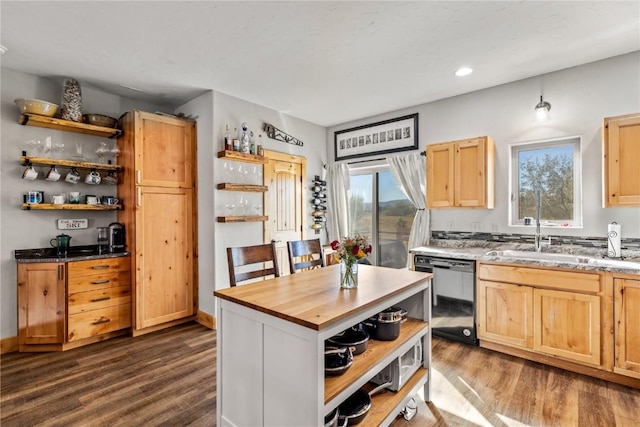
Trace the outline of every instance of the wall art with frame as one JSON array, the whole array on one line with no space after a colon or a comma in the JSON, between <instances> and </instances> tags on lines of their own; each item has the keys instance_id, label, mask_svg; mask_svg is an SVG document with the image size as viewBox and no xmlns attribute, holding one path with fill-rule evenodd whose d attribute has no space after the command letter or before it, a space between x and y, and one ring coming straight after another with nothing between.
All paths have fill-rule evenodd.
<instances>
[{"instance_id":1,"label":"wall art with frame","mask_svg":"<svg viewBox=\"0 0 640 427\"><path fill-rule=\"evenodd\" d=\"M335 144L335 161L395 152L418 149L418 113L409 115L335 132L334 136Z\"/></svg>"}]
</instances>

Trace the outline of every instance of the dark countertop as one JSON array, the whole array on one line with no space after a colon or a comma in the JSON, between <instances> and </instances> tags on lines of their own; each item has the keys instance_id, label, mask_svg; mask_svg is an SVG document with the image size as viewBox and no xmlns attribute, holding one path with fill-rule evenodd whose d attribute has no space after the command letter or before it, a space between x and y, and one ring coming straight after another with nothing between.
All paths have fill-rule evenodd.
<instances>
[{"instance_id":1,"label":"dark countertop","mask_svg":"<svg viewBox=\"0 0 640 427\"><path fill-rule=\"evenodd\" d=\"M132 255L128 252L108 253L101 253L98 249L98 245L86 245L82 246L71 246L66 257L58 257L54 247L30 249L19 249L15 250L15 258L18 263L46 263L50 262L57 263L111 258L126 257Z\"/></svg>"},{"instance_id":2,"label":"dark countertop","mask_svg":"<svg viewBox=\"0 0 640 427\"><path fill-rule=\"evenodd\" d=\"M590 251L581 250L574 247L553 247L553 249L546 248L539 256L533 249L532 245L525 245L521 244L514 246L509 244L489 247L485 245L475 246L471 244L464 246L458 241L455 247L432 245L413 248L409 253L447 258L519 264L573 269L587 271L606 271L640 275L640 254L636 251L629 251L624 260L602 258L601 254ZM552 259L554 254L559 254L558 259Z\"/></svg>"}]
</instances>

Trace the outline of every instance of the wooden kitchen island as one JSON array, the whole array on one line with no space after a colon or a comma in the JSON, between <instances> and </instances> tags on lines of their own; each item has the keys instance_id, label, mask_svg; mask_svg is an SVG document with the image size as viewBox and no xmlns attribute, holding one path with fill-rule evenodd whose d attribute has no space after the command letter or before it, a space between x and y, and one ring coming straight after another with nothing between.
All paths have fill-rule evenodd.
<instances>
[{"instance_id":1,"label":"wooden kitchen island","mask_svg":"<svg viewBox=\"0 0 640 427\"><path fill-rule=\"evenodd\" d=\"M214 293L219 299L217 313L217 426L324 426L324 417L392 361L409 350L420 340L423 353L422 366L398 392L385 391L374 396L371 408L362 425L389 425L405 405L423 387L426 402L430 400L431 337L429 326L430 314L430 273L363 265L359 265L359 288L345 291L339 287L339 264L256 283L221 290ZM343 376L324 378L324 340L391 306L401 307L409 312L409 320L402 325L400 337L393 341L370 340L367 351L355 357L351 367Z\"/></svg>"}]
</instances>

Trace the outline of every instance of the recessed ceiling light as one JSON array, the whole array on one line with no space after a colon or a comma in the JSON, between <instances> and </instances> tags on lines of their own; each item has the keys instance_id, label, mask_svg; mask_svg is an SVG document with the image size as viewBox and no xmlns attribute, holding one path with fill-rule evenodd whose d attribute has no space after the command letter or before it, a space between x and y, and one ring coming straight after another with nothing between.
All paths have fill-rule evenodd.
<instances>
[{"instance_id":1,"label":"recessed ceiling light","mask_svg":"<svg viewBox=\"0 0 640 427\"><path fill-rule=\"evenodd\" d=\"M454 72L455 75L459 77L463 77L468 75L472 73L473 71L473 69L468 67L461 67Z\"/></svg>"}]
</instances>

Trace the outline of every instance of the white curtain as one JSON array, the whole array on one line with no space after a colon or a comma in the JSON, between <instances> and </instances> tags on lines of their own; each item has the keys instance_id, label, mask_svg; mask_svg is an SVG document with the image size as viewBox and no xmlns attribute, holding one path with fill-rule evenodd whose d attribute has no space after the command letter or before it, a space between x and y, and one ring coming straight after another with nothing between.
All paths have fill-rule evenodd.
<instances>
[{"instance_id":1,"label":"white curtain","mask_svg":"<svg viewBox=\"0 0 640 427\"><path fill-rule=\"evenodd\" d=\"M428 245L430 239L429 218L429 211L426 207L426 157L418 153L411 154L388 158L387 160L395 182L405 195L413 204L417 208L410 234L407 248L411 249L416 247Z\"/></svg>"},{"instance_id":2,"label":"white curtain","mask_svg":"<svg viewBox=\"0 0 640 427\"><path fill-rule=\"evenodd\" d=\"M335 163L337 164L328 165L326 178L327 186L327 230L329 242L336 240L341 241L342 238L348 236L349 201L348 194L350 187L350 182L349 169L347 163Z\"/></svg>"}]
</instances>

